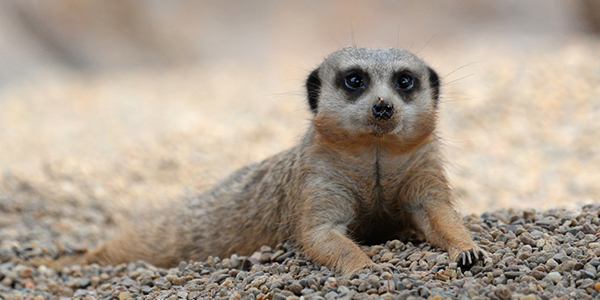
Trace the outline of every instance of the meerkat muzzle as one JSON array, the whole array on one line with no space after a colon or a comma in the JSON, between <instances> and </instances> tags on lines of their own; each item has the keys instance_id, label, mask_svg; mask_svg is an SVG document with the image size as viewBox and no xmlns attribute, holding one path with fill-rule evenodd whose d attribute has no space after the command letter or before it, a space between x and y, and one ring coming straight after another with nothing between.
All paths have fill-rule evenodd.
<instances>
[{"instance_id":1,"label":"meerkat muzzle","mask_svg":"<svg viewBox=\"0 0 600 300\"><path fill-rule=\"evenodd\" d=\"M379 97L378 98L377 102L373 105L372 110L372 112L375 118L379 120L387 120L391 118L393 116L394 112L394 108L392 104L386 101Z\"/></svg>"}]
</instances>

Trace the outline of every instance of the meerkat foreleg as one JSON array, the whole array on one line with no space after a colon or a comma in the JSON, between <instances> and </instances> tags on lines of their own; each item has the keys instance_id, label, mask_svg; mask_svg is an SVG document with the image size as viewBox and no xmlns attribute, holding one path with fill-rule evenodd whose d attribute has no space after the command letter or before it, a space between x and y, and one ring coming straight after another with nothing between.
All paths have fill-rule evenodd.
<instances>
[{"instance_id":1,"label":"meerkat foreleg","mask_svg":"<svg viewBox=\"0 0 600 300\"><path fill-rule=\"evenodd\" d=\"M300 239L300 244L304 253L315 261L326 266L334 268L341 272L343 276L347 276L361 269L374 265L370 258L359 248L359 246L346 235L346 227L342 225L324 224L309 229L303 233Z\"/></svg>"},{"instance_id":2,"label":"meerkat foreleg","mask_svg":"<svg viewBox=\"0 0 600 300\"><path fill-rule=\"evenodd\" d=\"M447 249L450 259L457 262L459 267L469 268L483 258L485 254L472 240L469 233L463 224L458 214L449 204L442 201L427 201L414 210L413 214L416 225L423 233L427 241L440 247Z\"/></svg>"}]
</instances>

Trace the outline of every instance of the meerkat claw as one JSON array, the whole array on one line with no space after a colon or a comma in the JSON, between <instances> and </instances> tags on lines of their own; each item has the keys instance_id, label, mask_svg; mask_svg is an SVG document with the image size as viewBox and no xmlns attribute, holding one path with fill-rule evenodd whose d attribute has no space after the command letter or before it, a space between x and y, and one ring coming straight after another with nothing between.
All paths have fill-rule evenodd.
<instances>
[{"instance_id":1,"label":"meerkat claw","mask_svg":"<svg viewBox=\"0 0 600 300\"><path fill-rule=\"evenodd\" d=\"M474 247L461 253L457 259L458 268L459 267L464 270L468 270L480 261L480 255L481 253L481 258L485 257L485 254L481 250L476 247Z\"/></svg>"}]
</instances>

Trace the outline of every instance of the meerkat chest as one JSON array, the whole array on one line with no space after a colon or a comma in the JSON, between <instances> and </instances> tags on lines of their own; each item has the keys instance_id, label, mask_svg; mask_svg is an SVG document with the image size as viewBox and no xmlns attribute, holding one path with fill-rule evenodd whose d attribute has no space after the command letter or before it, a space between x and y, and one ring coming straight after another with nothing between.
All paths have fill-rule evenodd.
<instances>
[{"instance_id":1,"label":"meerkat chest","mask_svg":"<svg viewBox=\"0 0 600 300\"><path fill-rule=\"evenodd\" d=\"M403 202L401 191L405 184L405 180L410 170L410 157L397 157L380 154L371 157L363 158L360 163L355 163L352 167L354 180L350 186L352 191L355 215L353 221L349 226L350 233L355 239L365 244L375 244L397 236L406 227L410 220L400 208Z\"/></svg>"},{"instance_id":2,"label":"meerkat chest","mask_svg":"<svg viewBox=\"0 0 600 300\"><path fill-rule=\"evenodd\" d=\"M400 208L399 187L390 183L397 180L396 178L379 177L372 180L370 185L363 188L364 193L356 199L354 210L355 214L353 220L348 227L351 236L360 243L369 245L381 243L398 236L406 227L410 220Z\"/></svg>"},{"instance_id":3,"label":"meerkat chest","mask_svg":"<svg viewBox=\"0 0 600 300\"><path fill-rule=\"evenodd\" d=\"M356 184L359 204L379 210L389 210L398 200L399 193L404 183L403 182L409 171L409 159L406 157L398 157L382 154L378 154L368 160L364 159L362 164L357 164L355 168L359 169Z\"/></svg>"}]
</instances>

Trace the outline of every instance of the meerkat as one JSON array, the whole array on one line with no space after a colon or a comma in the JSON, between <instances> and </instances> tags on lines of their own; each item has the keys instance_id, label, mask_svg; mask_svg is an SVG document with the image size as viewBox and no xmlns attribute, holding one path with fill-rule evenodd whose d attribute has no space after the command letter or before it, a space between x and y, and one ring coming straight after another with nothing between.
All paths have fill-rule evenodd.
<instances>
[{"instance_id":1,"label":"meerkat","mask_svg":"<svg viewBox=\"0 0 600 300\"><path fill-rule=\"evenodd\" d=\"M484 253L472 240L453 205L451 189L446 178L440 151L440 142L435 133L440 83L437 73L414 54L401 48L372 49L349 47L333 52L310 74L306 83L308 102L312 115L308 131L295 147L240 169L212 189L198 196L184 198L162 211L145 214L143 221L125 230L109 242L78 257L65 258L61 262L115 264L141 259L161 267L173 266L184 260L204 261L209 255L227 257L234 253L248 255L265 245L275 246L279 242L290 241L310 259L347 275L375 264L358 246L376 244L399 238L407 231L419 232L429 243L447 250L451 259L464 269L476 263Z\"/></svg>"}]
</instances>

